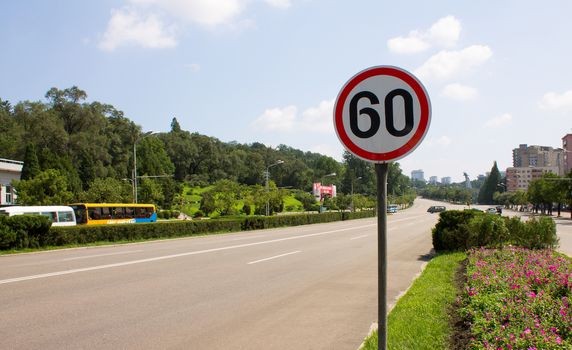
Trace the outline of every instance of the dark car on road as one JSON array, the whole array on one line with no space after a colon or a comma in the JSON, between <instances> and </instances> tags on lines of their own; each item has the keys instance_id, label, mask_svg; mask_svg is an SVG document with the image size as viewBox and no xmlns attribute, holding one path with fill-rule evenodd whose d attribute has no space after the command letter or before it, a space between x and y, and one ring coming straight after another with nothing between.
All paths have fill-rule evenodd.
<instances>
[{"instance_id":1,"label":"dark car on road","mask_svg":"<svg viewBox=\"0 0 572 350\"><path fill-rule=\"evenodd\" d=\"M444 206L432 206L426 211L430 213L442 212L446 210L446 207Z\"/></svg>"}]
</instances>

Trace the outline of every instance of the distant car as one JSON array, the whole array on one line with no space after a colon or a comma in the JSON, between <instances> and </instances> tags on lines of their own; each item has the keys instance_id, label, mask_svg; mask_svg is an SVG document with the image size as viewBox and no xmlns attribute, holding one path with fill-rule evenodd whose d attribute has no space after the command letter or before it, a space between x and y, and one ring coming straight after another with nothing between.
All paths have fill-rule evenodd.
<instances>
[{"instance_id":1,"label":"distant car","mask_svg":"<svg viewBox=\"0 0 572 350\"><path fill-rule=\"evenodd\" d=\"M430 213L442 212L446 210L446 207L444 206L432 206L426 211Z\"/></svg>"},{"instance_id":2,"label":"distant car","mask_svg":"<svg viewBox=\"0 0 572 350\"><path fill-rule=\"evenodd\" d=\"M387 213L397 213L398 209L398 206L393 204L389 204L387 207Z\"/></svg>"},{"instance_id":3,"label":"distant car","mask_svg":"<svg viewBox=\"0 0 572 350\"><path fill-rule=\"evenodd\" d=\"M484 212L491 214L497 214L497 212L498 212L496 208L491 208L493 207L486 209L486 211Z\"/></svg>"}]
</instances>

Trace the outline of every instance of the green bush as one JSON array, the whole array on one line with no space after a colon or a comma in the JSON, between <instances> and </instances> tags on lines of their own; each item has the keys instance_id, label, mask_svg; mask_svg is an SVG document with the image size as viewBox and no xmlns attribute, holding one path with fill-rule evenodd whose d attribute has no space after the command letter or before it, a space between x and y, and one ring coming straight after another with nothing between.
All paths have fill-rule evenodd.
<instances>
[{"instance_id":1,"label":"green bush","mask_svg":"<svg viewBox=\"0 0 572 350\"><path fill-rule=\"evenodd\" d=\"M556 225L553 219L548 217L541 217L537 219L533 217L526 222L522 222L519 217L512 217L506 220L506 225L510 233L510 242L514 245L531 249L557 248L558 244L558 239L556 233Z\"/></svg>"},{"instance_id":2,"label":"green bush","mask_svg":"<svg viewBox=\"0 0 572 350\"><path fill-rule=\"evenodd\" d=\"M342 220L349 220L366 218L375 217L376 215L376 211L374 210L360 210L362 211L350 212L342 212Z\"/></svg>"},{"instance_id":3,"label":"green bush","mask_svg":"<svg viewBox=\"0 0 572 350\"><path fill-rule=\"evenodd\" d=\"M51 222L47 216L37 215L16 215L9 217L3 217L0 223L0 248L7 249L37 248L44 245L49 233Z\"/></svg>"},{"instance_id":4,"label":"green bush","mask_svg":"<svg viewBox=\"0 0 572 350\"><path fill-rule=\"evenodd\" d=\"M472 210L448 210L440 213L439 220L438 222L432 231L432 240L433 246L436 251L463 251L468 248L469 234L468 224L475 216L484 215L480 212Z\"/></svg>"},{"instance_id":5,"label":"green bush","mask_svg":"<svg viewBox=\"0 0 572 350\"><path fill-rule=\"evenodd\" d=\"M509 232L505 224L505 220L501 216L488 214L486 215L478 215L469 220L468 227L469 234L467 244L467 248L476 247L481 247L502 248L503 245L509 241Z\"/></svg>"},{"instance_id":6,"label":"green bush","mask_svg":"<svg viewBox=\"0 0 572 350\"><path fill-rule=\"evenodd\" d=\"M6 222L8 218L7 216L0 216L0 249L9 249L14 246L14 244L16 241L16 234L6 223Z\"/></svg>"},{"instance_id":7,"label":"green bush","mask_svg":"<svg viewBox=\"0 0 572 350\"><path fill-rule=\"evenodd\" d=\"M510 244L525 248L534 249L554 248L558 246L558 239L556 233L556 225L552 218L547 217L531 218L524 223L518 217L506 218L491 214L484 214L474 211L452 211L441 212L438 223L432 231L434 248L438 251L462 251L475 247L501 247L506 244Z\"/></svg>"}]
</instances>

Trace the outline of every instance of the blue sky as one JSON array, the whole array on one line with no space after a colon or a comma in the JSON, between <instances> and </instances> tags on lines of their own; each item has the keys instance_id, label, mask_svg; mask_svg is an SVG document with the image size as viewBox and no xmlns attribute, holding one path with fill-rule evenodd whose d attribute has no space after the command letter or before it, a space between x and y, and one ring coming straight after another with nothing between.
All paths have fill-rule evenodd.
<instances>
[{"instance_id":1,"label":"blue sky","mask_svg":"<svg viewBox=\"0 0 572 350\"><path fill-rule=\"evenodd\" d=\"M424 84L430 95L433 113L430 130L422 144L410 155L399 161L407 176L414 169L423 169L426 176L450 177L461 182L463 171L474 177L489 171L495 159L502 170L512 165L512 149L523 143L560 147L562 136L572 131L572 1L398 1L246 0L147 0L57 1L12 1L4 3L0 15L0 98L15 103L22 100L43 101L45 93L52 87L63 89L75 85L87 92L89 100L112 104L145 130L168 131L172 117L177 117L183 129L241 143L261 142L271 146L286 144L299 149L323 153L341 159L342 147L333 129L332 112L334 100L345 82L362 69L377 65L395 65L413 72Z\"/></svg>"}]
</instances>

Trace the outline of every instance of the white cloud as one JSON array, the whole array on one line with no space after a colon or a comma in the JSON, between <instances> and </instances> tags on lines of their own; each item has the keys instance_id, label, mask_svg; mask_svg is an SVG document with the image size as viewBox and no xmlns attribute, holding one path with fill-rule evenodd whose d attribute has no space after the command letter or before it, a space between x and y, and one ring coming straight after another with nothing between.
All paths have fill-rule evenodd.
<instances>
[{"instance_id":1,"label":"white cloud","mask_svg":"<svg viewBox=\"0 0 572 350\"><path fill-rule=\"evenodd\" d=\"M284 108L276 108L268 109L253 122L253 126L262 130L271 131L288 131L293 130L296 119L297 109L295 106L288 106Z\"/></svg>"},{"instance_id":2,"label":"white cloud","mask_svg":"<svg viewBox=\"0 0 572 350\"><path fill-rule=\"evenodd\" d=\"M444 50L430 57L424 64L415 71L415 74L422 79L446 79L451 78L457 75L465 73L487 62L492 56L492 51L488 46L478 45L474 45L459 51L448 51Z\"/></svg>"},{"instance_id":3,"label":"white cloud","mask_svg":"<svg viewBox=\"0 0 572 350\"><path fill-rule=\"evenodd\" d=\"M98 45L100 49L107 51L112 51L121 46L128 45L135 45L153 49L162 48L171 48L177 46L177 41L174 36L174 27L165 27L156 15L150 15L144 16L132 9L125 8L120 10L112 10L112 15L107 27L107 29Z\"/></svg>"},{"instance_id":4,"label":"white cloud","mask_svg":"<svg viewBox=\"0 0 572 350\"><path fill-rule=\"evenodd\" d=\"M389 39L387 43L388 49L392 52L402 54L412 54L422 52L428 49L431 45L417 34L417 32L411 32L408 37L404 37L400 36L395 38Z\"/></svg>"},{"instance_id":5,"label":"white cloud","mask_svg":"<svg viewBox=\"0 0 572 350\"><path fill-rule=\"evenodd\" d=\"M572 110L572 89L561 94L558 94L553 92L549 92L544 95L540 103L541 108L552 110Z\"/></svg>"},{"instance_id":6,"label":"white cloud","mask_svg":"<svg viewBox=\"0 0 572 350\"><path fill-rule=\"evenodd\" d=\"M211 27L223 24L229 22L241 13L245 6L246 0L131 0L131 3L144 7L149 7L152 9L165 11L174 16L202 25Z\"/></svg>"},{"instance_id":7,"label":"white cloud","mask_svg":"<svg viewBox=\"0 0 572 350\"><path fill-rule=\"evenodd\" d=\"M290 7L291 5L291 1L289 0L265 0L265 2L269 4L269 5L277 8L286 9Z\"/></svg>"},{"instance_id":8,"label":"white cloud","mask_svg":"<svg viewBox=\"0 0 572 350\"><path fill-rule=\"evenodd\" d=\"M499 128L507 125L511 123L513 118L511 114L507 113L505 113L501 115L493 118L489 120L485 123L485 127L490 128Z\"/></svg>"},{"instance_id":9,"label":"white cloud","mask_svg":"<svg viewBox=\"0 0 572 350\"><path fill-rule=\"evenodd\" d=\"M302 113L302 117L299 125L302 130L306 130L322 132L333 132L333 122L332 118L334 105L334 100L330 100L328 101L323 101L316 107L308 108Z\"/></svg>"},{"instance_id":10,"label":"white cloud","mask_svg":"<svg viewBox=\"0 0 572 350\"><path fill-rule=\"evenodd\" d=\"M407 37L400 36L388 40L387 44L389 51L400 54L410 54L422 52L433 46L448 47L453 47L459 39L461 28L461 23L453 16L448 16L440 19L432 25L430 29L424 31L412 30Z\"/></svg>"},{"instance_id":11,"label":"white cloud","mask_svg":"<svg viewBox=\"0 0 572 350\"><path fill-rule=\"evenodd\" d=\"M442 92L443 96L452 99L461 101L465 101L475 99L478 95L478 90L472 87L463 85L456 83L452 83L454 84L449 84L445 86Z\"/></svg>"},{"instance_id":12,"label":"white cloud","mask_svg":"<svg viewBox=\"0 0 572 350\"><path fill-rule=\"evenodd\" d=\"M328 101L323 101L316 107L312 107L304 110L299 117L297 111L297 106L289 106L282 108L274 108L265 110L263 114L258 117L252 124L255 128L268 131L295 131L293 132L307 131L325 133L333 133L333 125L332 116L334 104L334 100Z\"/></svg>"},{"instance_id":13,"label":"white cloud","mask_svg":"<svg viewBox=\"0 0 572 350\"><path fill-rule=\"evenodd\" d=\"M455 45L459 38L461 30L461 25L460 21L453 16L448 16L438 20L435 24L433 24L429 31L429 35L430 41L436 45L444 47L452 47Z\"/></svg>"}]
</instances>

